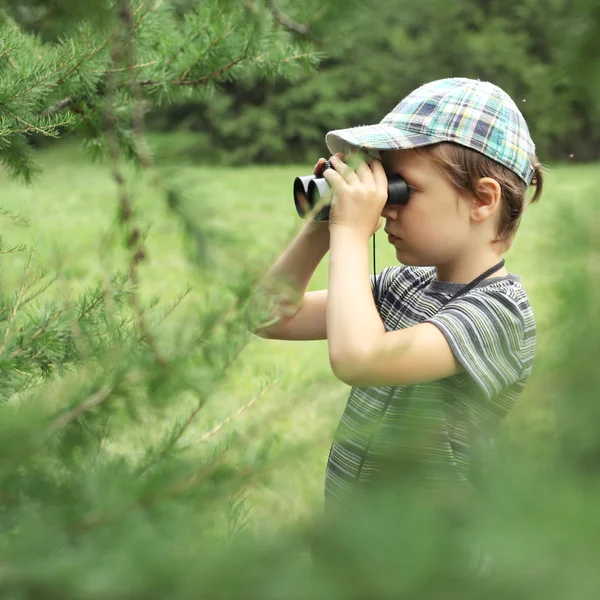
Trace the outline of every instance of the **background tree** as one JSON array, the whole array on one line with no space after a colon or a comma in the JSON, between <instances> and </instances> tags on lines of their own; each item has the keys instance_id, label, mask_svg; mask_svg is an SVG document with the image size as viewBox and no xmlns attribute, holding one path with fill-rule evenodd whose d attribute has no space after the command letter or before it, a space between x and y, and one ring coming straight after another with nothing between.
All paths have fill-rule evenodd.
<instances>
[{"instance_id":1,"label":"background tree","mask_svg":"<svg viewBox=\"0 0 600 600\"><path fill-rule=\"evenodd\" d=\"M416 3L405 0L390 1L361 9L361 34L339 40L326 38L323 48L327 54L317 73L304 76L292 84L279 80L265 83L256 77L244 77L228 83L207 101L175 104L150 116L149 125L168 131L177 125L195 132L192 139L183 138L180 156L192 153L205 159L210 148L210 160L232 164L254 162L311 161L325 152L325 132L350 125L378 122L401 98L426 81L457 75L493 81L507 91L517 102L528 121L542 161L561 160L593 160L598 158L600 119L597 102L599 49L596 42L600 19L596 0L529 0L525 1L465 0L450 3L438 0Z\"/></svg>"}]
</instances>

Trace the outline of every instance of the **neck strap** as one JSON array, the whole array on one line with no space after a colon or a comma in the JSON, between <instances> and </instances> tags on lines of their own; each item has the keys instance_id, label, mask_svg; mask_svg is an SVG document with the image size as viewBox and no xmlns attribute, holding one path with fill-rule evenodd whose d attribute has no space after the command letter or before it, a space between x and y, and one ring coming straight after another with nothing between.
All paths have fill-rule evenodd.
<instances>
[{"instance_id":1,"label":"neck strap","mask_svg":"<svg viewBox=\"0 0 600 600\"><path fill-rule=\"evenodd\" d=\"M501 261L477 277L460 290L449 299L446 304L450 302L474 288L477 284L505 266L505 262L504 258ZM375 249L375 235L373 235L373 266L375 281L375 298L378 298L378 286L376 274Z\"/></svg>"}]
</instances>

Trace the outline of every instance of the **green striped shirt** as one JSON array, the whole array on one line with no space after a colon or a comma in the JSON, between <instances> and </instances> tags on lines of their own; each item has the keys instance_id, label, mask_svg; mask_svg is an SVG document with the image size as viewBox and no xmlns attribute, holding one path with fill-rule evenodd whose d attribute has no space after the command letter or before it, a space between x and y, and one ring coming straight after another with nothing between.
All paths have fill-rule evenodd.
<instances>
[{"instance_id":1,"label":"green striped shirt","mask_svg":"<svg viewBox=\"0 0 600 600\"><path fill-rule=\"evenodd\" d=\"M367 484L392 467L395 479L410 474L411 480L429 484L449 478L475 488L486 459L493 447L494 430L522 392L532 368L536 339L534 315L519 275L487 278L465 294L448 303L449 299L465 285L435 280L435 267L396 266L387 268L377 275L378 296L374 299L387 332L426 322L432 323L440 329L464 369L460 374L435 381L410 386L353 388L336 432L327 463L325 482L326 506L351 495L357 483ZM373 290L375 278L370 276Z\"/></svg>"}]
</instances>

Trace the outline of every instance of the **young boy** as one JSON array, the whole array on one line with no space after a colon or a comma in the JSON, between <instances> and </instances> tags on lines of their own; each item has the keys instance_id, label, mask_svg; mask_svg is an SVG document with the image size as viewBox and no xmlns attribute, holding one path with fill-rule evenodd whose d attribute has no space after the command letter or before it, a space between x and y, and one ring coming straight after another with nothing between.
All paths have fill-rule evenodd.
<instances>
[{"instance_id":1,"label":"young boy","mask_svg":"<svg viewBox=\"0 0 600 600\"><path fill-rule=\"evenodd\" d=\"M267 278L285 277L302 300L280 299L275 322L255 332L262 337L289 340L328 340L330 364L336 377L353 387L329 454L325 479L326 505L333 505L366 488L382 474L393 472L396 479L433 487L448 480L476 488L487 451L492 450L494 429L514 404L530 375L535 349L535 318L519 276L508 272L502 256L510 247L524 210L528 185L537 186L533 201L538 201L542 188L542 173L525 120L510 96L491 83L463 78L449 78L425 84L406 97L378 124L328 132L326 139L333 167L323 173L333 191L329 223L308 222L268 273ZM368 282L368 240L383 223L401 266L388 267ZM388 176L400 173L410 188L406 205L386 205ZM330 254L328 289L306 293L310 278L328 249ZM368 164L360 159L353 170L342 159L352 150L367 151L373 158ZM320 175L323 158L314 169Z\"/></svg>"}]
</instances>

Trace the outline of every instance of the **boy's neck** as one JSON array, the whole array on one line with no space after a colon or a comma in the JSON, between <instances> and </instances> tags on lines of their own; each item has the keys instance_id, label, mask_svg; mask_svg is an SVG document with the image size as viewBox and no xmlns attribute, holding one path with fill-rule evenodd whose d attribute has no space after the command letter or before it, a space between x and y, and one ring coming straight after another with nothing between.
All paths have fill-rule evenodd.
<instances>
[{"instance_id":1,"label":"boy's neck","mask_svg":"<svg viewBox=\"0 0 600 600\"><path fill-rule=\"evenodd\" d=\"M436 279L442 281L467 284L492 267L501 261L504 256L500 253L491 251L486 253L472 253L460 259L444 265L436 265ZM500 277L509 274L505 266L493 273L490 277Z\"/></svg>"}]
</instances>

